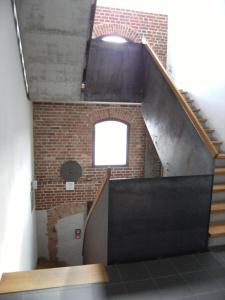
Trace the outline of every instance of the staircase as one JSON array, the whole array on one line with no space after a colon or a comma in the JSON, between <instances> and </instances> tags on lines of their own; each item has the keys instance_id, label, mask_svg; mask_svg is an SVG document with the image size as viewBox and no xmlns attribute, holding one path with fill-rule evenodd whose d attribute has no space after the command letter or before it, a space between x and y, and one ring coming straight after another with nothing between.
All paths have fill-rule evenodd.
<instances>
[{"instance_id":1,"label":"staircase","mask_svg":"<svg viewBox=\"0 0 225 300\"><path fill-rule=\"evenodd\" d=\"M185 91L181 90L180 92L185 98L187 103L194 113L200 122L203 129L213 144L218 150L218 154L215 160L214 177L214 181L212 199L211 212L209 232L210 237L209 242L209 246L217 246L225 244L225 153L221 153L221 147L223 142L216 140L215 135L215 130L207 126L207 119L203 118L200 110L195 104L193 99L189 93Z\"/></svg>"},{"instance_id":2,"label":"staircase","mask_svg":"<svg viewBox=\"0 0 225 300\"><path fill-rule=\"evenodd\" d=\"M84 263L88 264L100 262L106 264L148 260L152 258L204 251L208 249L208 238L210 233L210 245L225 244L225 153L220 153L222 143L214 138L214 130L207 127L207 120L203 117L199 108L195 106L194 101L187 92L178 91L168 74L147 42L142 47L141 57L143 58L142 71L144 78L141 85L143 92L141 110L144 121L157 151L163 167L163 178L138 178L119 180L110 180L107 175L90 212L85 226L83 251ZM94 78L96 74L101 74L103 79L106 72L99 69L97 65L90 73ZM210 208L213 193L213 204L210 216ZM101 101L107 101L102 95ZM86 90L90 88L87 83ZM96 40L96 45L101 46ZM112 54L117 55L115 50ZM89 90L90 95L94 92Z\"/></svg>"}]
</instances>

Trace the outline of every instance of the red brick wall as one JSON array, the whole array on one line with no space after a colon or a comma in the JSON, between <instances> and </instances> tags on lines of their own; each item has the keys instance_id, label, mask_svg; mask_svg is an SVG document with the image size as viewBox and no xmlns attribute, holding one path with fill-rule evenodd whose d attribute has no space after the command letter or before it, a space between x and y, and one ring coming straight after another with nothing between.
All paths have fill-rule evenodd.
<instances>
[{"instance_id":1,"label":"red brick wall","mask_svg":"<svg viewBox=\"0 0 225 300\"><path fill-rule=\"evenodd\" d=\"M97 37L110 34L115 34L123 36L140 43L143 36L147 39L150 45L158 56L162 63L166 66L167 54L167 37L168 19L167 15L135 11L122 9L105 7L101 6L97 6L95 18L93 37Z\"/></svg>"},{"instance_id":2,"label":"red brick wall","mask_svg":"<svg viewBox=\"0 0 225 300\"><path fill-rule=\"evenodd\" d=\"M35 166L35 174L38 181L38 188L36 192L36 209L49 209L60 205L72 203L83 203L87 201L94 201L97 189L101 183L106 173L106 168L92 168L93 135L93 124L97 121L109 118L113 118L125 121L130 124L129 148L129 163L128 167L122 167L112 168L112 177L116 178L139 177L144 177L144 161L146 129L140 110L140 106L125 105L79 104L41 103L34 103L34 144ZM68 160L75 160L82 166L83 174L81 178L75 186L75 191L65 191L64 183L59 174L61 165Z\"/></svg>"}]
</instances>

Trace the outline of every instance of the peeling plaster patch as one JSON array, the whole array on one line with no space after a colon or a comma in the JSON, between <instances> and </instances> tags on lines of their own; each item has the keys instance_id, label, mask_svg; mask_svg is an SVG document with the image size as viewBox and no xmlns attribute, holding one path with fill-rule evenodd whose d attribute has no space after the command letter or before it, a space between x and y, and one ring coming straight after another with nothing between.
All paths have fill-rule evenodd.
<instances>
[{"instance_id":1,"label":"peeling plaster patch","mask_svg":"<svg viewBox=\"0 0 225 300\"><path fill-rule=\"evenodd\" d=\"M58 261L62 261L65 262L70 265L81 265L83 262L82 254L83 240L83 234L85 218L85 213L80 213L66 217L63 218L58 221L55 227L57 232L58 238L58 250L57 257ZM82 231L82 235L80 240L75 240L75 229L81 229Z\"/></svg>"}]
</instances>

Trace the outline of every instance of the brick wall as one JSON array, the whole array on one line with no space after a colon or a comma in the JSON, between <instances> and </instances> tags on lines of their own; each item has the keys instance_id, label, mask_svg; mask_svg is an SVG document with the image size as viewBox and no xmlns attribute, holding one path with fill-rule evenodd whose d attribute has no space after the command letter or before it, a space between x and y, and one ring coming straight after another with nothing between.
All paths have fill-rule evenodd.
<instances>
[{"instance_id":1,"label":"brick wall","mask_svg":"<svg viewBox=\"0 0 225 300\"><path fill-rule=\"evenodd\" d=\"M97 121L112 118L128 122L130 124L129 149L128 159L129 163L127 167L118 167L112 168L112 178L144 177L144 163L146 140L146 128L140 110L140 106L128 105L72 104L48 103L34 103L34 144L35 166L35 175L38 182L38 188L36 192L36 209L48 209L65 204L82 203L95 200L96 192L106 173L106 168L102 167L92 168L93 134L93 124ZM83 171L83 175L77 183L74 191L65 191L63 179L59 175L61 165L68 160L76 160L82 167ZM159 161L155 159L155 164L153 164L153 172L155 176L159 175Z\"/></svg>"},{"instance_id":2,"label":"brick wall","mask_svg":"<svg viewBox=\"0 0 225 300\"><path fill-rule=\"evenodd\" d=\"M112 34L120 35L128 38L135 42L141 42L143 36L147 39L150 45L158 56L162 63L166 66L167 54L167 37L168 19L167 15L134 11L122 9L105 7L101 6L97 6L94 25L93 36L96 37Z\"/></svg>"}]
</instances>

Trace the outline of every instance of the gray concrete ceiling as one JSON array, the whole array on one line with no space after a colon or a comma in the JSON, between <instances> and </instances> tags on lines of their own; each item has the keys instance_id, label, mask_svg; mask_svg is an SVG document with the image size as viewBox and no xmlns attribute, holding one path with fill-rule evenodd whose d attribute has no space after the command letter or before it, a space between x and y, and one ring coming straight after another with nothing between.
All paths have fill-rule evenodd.
<instances>
[{"instance_id":1,"label":"gray concrete ceiling","mask_svg":"<svg viewBox=\"0 0 225 300\"><path fill-rule=\"evenodd\" d=\"M81 86L84 69L86 65L87 42L90 39L96 1L91 0L15 0L22 44L29 91L30 100L70 100L79 101L81 97Z\"/></svg>"}]
</instances>

